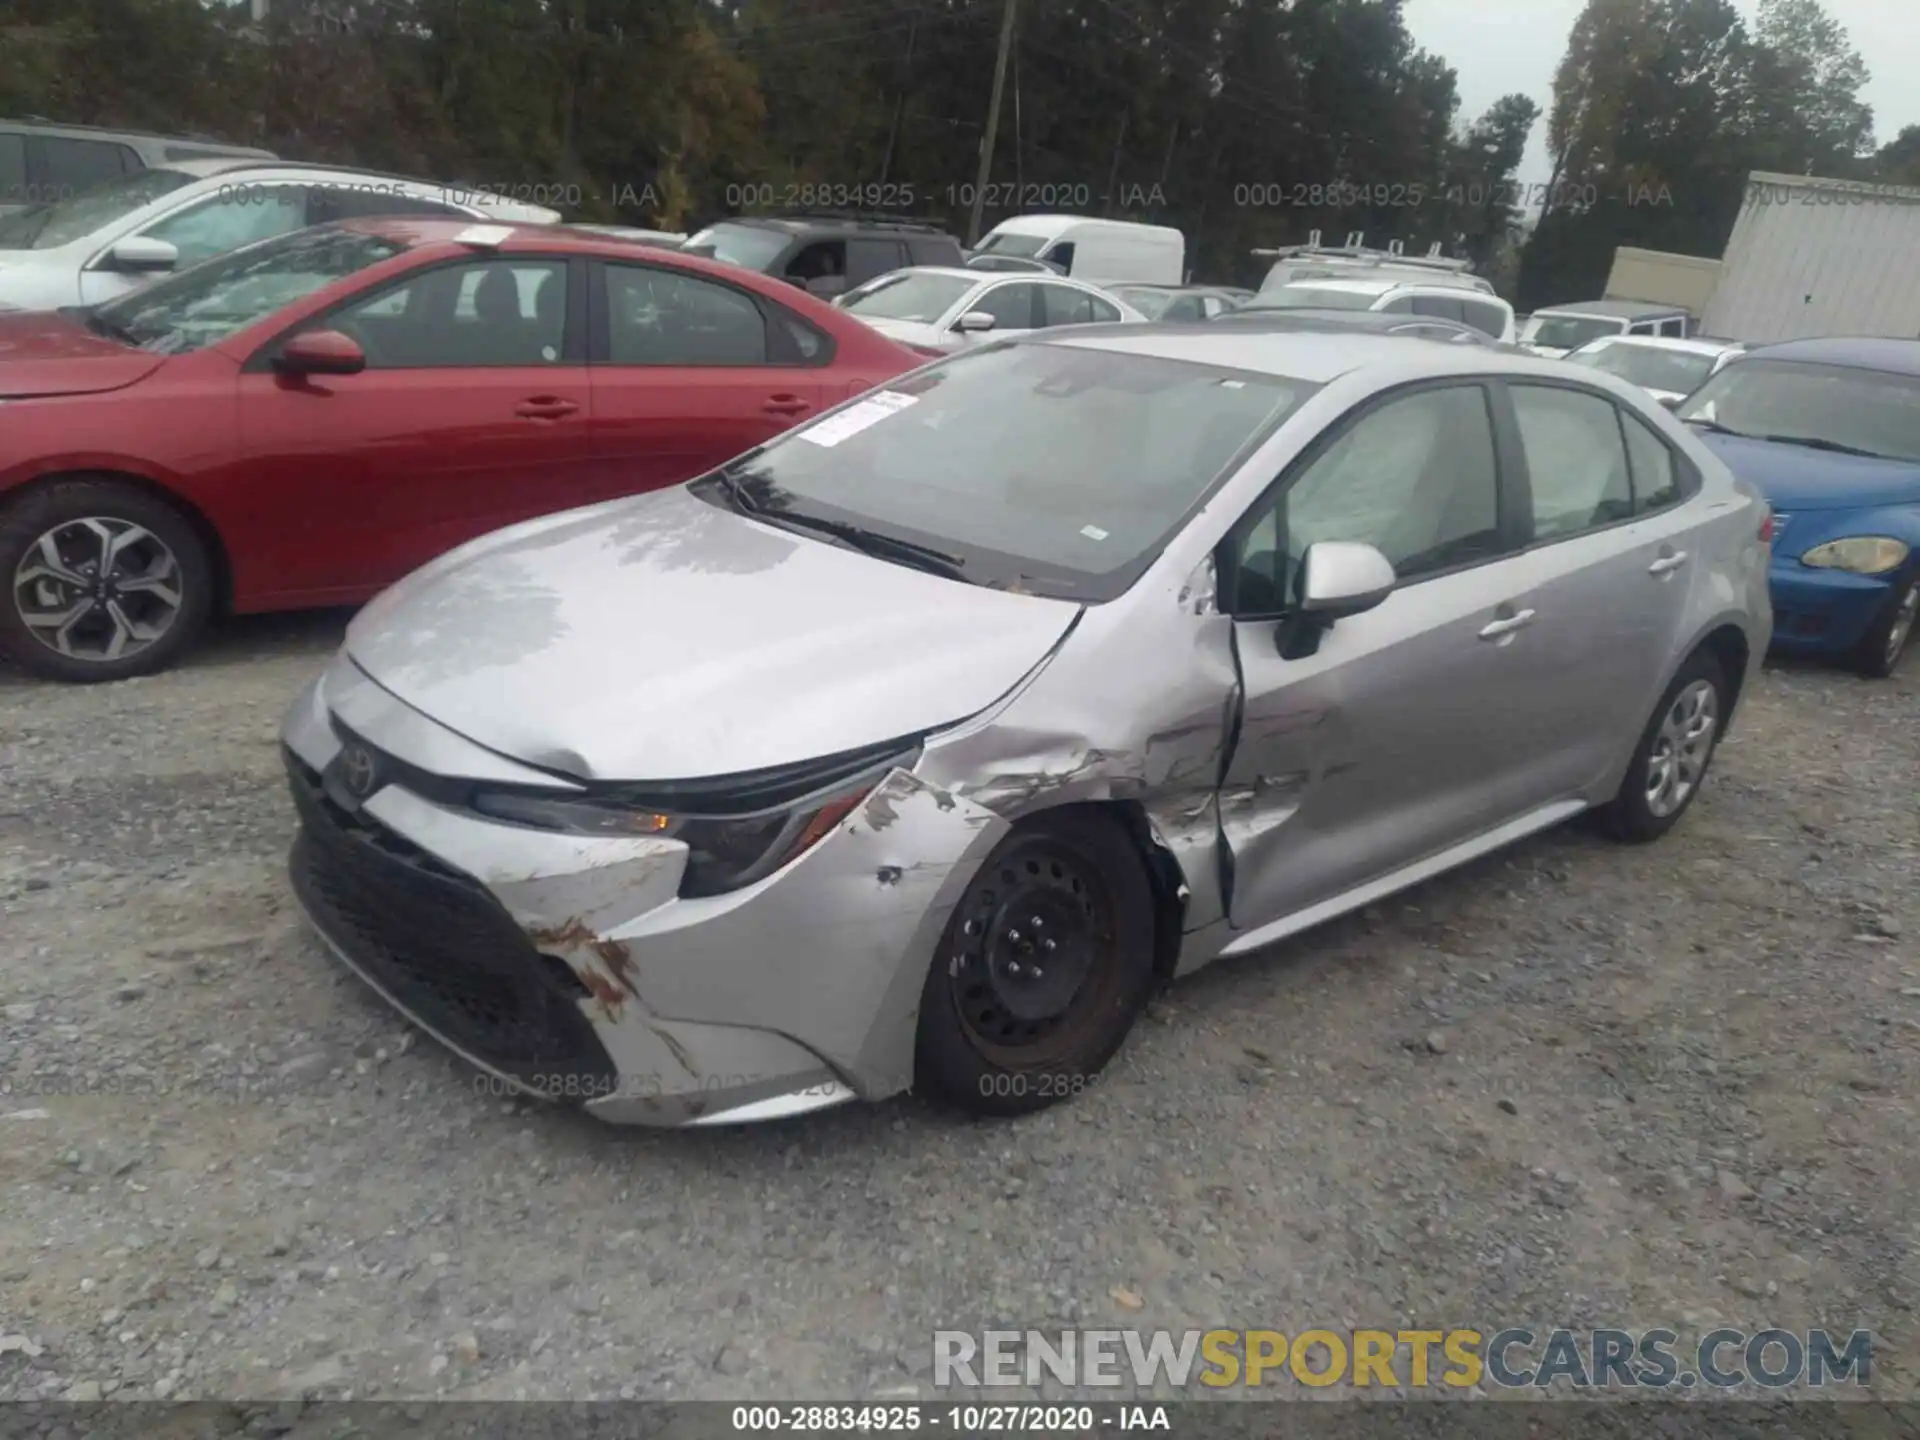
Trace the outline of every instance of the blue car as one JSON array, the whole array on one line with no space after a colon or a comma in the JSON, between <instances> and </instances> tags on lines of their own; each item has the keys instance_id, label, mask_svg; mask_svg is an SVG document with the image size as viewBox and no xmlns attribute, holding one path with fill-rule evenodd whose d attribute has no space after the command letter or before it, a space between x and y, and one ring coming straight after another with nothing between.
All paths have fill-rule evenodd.
<instances>
[{"instance_id":1,"label":"blue car","mask_svg":"<svg viewBox=\"0 0 1920 1440\"><path fill-rule=\"evenodd\" d=\"M1756 348L1727 363L1675 410L1734 472L1762 489L1774 510L1770 582L1776 650L1840 658L1871 677L1888 677L1910 645L1920 613L1920 340L1835 338L1793 341Z\"/></svg>"}]
</instances>

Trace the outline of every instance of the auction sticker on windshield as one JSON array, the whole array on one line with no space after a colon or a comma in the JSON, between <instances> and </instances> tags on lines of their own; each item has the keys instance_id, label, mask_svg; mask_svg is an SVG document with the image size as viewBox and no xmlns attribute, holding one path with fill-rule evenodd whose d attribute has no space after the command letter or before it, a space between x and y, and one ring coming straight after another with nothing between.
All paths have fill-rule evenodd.
<instances>
[{"instance_id":1,"label":"auction sticker on windshield","mask_svg":"<svg viewBox=\"0 0 1920 1440\"><path fill-rule=\"evenodd\" d=\"M833 447L893 414L917 403L918 397L882 390L798 433L796 437L824 447Z\"/></svg>"}]
</instances>

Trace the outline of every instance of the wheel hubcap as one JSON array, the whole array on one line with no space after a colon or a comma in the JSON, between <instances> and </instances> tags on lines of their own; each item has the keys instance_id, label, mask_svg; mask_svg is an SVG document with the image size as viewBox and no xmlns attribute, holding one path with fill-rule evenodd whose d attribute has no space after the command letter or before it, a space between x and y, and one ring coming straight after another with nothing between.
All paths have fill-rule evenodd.
<instances>
[{"instance_id":1,"label":"wheel hubcap","mask_svg":"<svg viewBox=\"0 0 1920 1440\"><path fill-rule=\"evenodd\" d=\"M12 589L17 614L37 641L66 658L106 663L134 656L162 638L179 618L183 585L178 558L153 532L133 522L107 517L88 517L64 522L43 533L26 551L14 571Z\"/></svg>"},{"instance_id":2,"label":"wheel hubcap","mask_svg":"<svg viewBox=\"0 0 1920 1440\"><path fill-rule=\"evenodd\" d=\"M976 883L957 925L947 975L956 1011L974 1042L994 1051L1030 1051L1071 1031L1099 985L1089 984L1111 952L1113 936L1104 886L1079 858L1051 842L1035 841L1008 851Z\"/></svg>"},{"instance_id":3,"label":"wheel hubcap","mask_svg":"<svg viewBox=\"0 0 1920 1440\"><path fill-rule=\"evenodd\" d=\"M1888 637L1886 648L1886 658L1889 665L1898 660L1915 627L1916 618L1920 616L1920 580L1915 580L1903 596Z\"/></svg>"},{"instance_id":4,"label":"wheel hubcap","mask_svg":"<svg viewBox=\"0 0 1920 1440\"><path fill-rule=\"evenodd\" d=\"M1707 766L1717 727L1717 691L1710 681L1696 680L1676 695L1653 737L1647 769L1646 793L1649 810L1659 819L1677 812L1697 787Z\"/></svg>"}]
</instances>

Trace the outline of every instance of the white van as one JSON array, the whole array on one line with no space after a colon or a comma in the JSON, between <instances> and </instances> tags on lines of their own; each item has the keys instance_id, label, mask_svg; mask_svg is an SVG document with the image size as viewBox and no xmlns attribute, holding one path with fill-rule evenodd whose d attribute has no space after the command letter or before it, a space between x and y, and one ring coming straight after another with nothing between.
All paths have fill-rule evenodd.
<instances>
[{"instance_id":1,"label":"white van","mask_svg":"<svg viewBox=\"0 0 1920 1440\"><path fill-rule=\"evenodd\" d=\"M1185 246L1183 234L1175 228L1071 215L1023 215L1006 220L993 228L973 251L977 255L995 255L1050 262L1072 278L1096 282L1127 282L1175 285L1185 283Z\"/></svg>"}]
</instances>

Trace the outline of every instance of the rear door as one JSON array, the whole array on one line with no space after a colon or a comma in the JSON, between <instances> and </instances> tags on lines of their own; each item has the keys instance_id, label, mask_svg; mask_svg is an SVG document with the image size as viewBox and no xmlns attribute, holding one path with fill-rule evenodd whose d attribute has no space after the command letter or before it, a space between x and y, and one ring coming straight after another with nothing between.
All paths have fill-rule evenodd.
<instances>
[{"instance_id":1,"label":"rear door","mask_svg":"<svg viewBox=\"0 0 1920 1440\"><path fill-rule=\"evenodd\" d=\"M1120 310L1109 301L1077 287L1043 282L1036 287L1041 293L1041 327L1046 328L1067 325L1118 322L1122 317Z\"/></svg>"},{"instance_id":2,"label":"rear door","mask_svg":"<svg viewBox=\"0 0 1920 1440\"><path fill-rule=\"evenodd\" d=\"M994 316L996 323L992 331L961 334L964 341L975 342L982 338L1022 333L1041 327L1046 323L1041 284L1030 281L1008 281L994 284L976 296L969 306L970 311L984 312Z\"/></svg>"},{"instance_id":3,"label":"rear door","mask_svg":"<svg viewBox=\"0 0 1920 1440\"><path fill-rule=\"evenodd\" d=\"M1540 733L1552 740L1552 764L1542 777L1542 799L1569 795L1594 783L1623 755L1647 719L1684 620L1692 577L1700 572L1692 532L1700 519L1685 499L1697 483L1688 462L1650 427L1611 397L1575 384L1513 381L1499 395L1520 440L1527 548L1519 563L1537 597L1537 615L1526 639L1529 662L1536 670Z\"/></svg>"},{"instance_id":4,"label":"rear door","mask_svg":"<svg viewBox=\"0 0 1920 1440\"><path fill-rule=\"evenodd\" d=\"M362 344L368 367L357 375L285 379L271 367L278 340L250 358L240 378L240 423L251 470L247 502L287 516L266 554L245 558L263 571L251 587L280 594L360 593L391 581L463 541L516 521L584 503L590 461L582 265L561 257L514 254L432 266L346 302L299 328L341 330Z\"/></svg>"},{"instance_id":5,"label":"rear door","mask_svg":"<svg viewBox=\"0 0 1920 1440\"><path fill-rule=\"evenodd\" d=\"M1526 808L1536 746L1530 709L1536 684L1526 646L1526 617L1537 604L1513 566L1513 486L1496 439L1489 384L1449 381L1389 393L1334 428L1241 522L1227 543L1223 601L1233 616L1244 707L1221 793L1221 826L1233 860L1230 917L1238 929L1262 926L1493 828ZM1334 623L1310 657L1283 658L1275 633L1297 594L1298 569L1308 545L1327 539L1375 544L1397 568L1399 586L1377 609Z\"/></svg>"},{"instance_id":6,"label":"rear door","mask_svg":"<svg viewBox=\"0 0 1920 1440\"><path fill-rule=\"evenodd\" d=\"M590 341L593 458L588 485L593 498L609 498L678 484L711 469L844 398L824 390L834 352L830 338L794 313L750 290L676 268L635 261L595 260Z\"/></svg>"}]
</instances>

